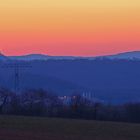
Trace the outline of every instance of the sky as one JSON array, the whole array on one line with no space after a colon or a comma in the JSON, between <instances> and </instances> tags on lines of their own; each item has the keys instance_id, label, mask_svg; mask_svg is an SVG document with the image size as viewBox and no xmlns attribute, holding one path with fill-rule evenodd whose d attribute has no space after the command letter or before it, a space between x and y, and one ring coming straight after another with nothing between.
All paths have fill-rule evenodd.
<instances>
[{"instance_id":1,"label":"sky","mask_svg":"<svg viewBox=\"0 0 140 140\"><path fill-rule=\"evenodd\" d=\"M112 54L123 52L131 51L140 50L140 0L0 0L0 50L7 55L20 55L24 54L37 53L53 55L59 55L90 56L94 56Z\"/></svg>"}]
</instances>

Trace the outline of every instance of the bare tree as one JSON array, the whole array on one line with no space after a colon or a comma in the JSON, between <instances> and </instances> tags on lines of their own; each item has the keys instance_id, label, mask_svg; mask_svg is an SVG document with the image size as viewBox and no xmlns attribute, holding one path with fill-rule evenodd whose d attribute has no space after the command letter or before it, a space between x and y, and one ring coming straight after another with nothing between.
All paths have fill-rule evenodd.
<instances>
[{"instance_id":1,"label":"bare tree","mask_svg":"<svg viewBox=\"0 0 140 140\"><path fill-rule=\"evenodd\" d=\"M0 113L3 113L3 110L6 105L9 101L11 99L9 99L12 93L12 92L5 88L0 88Z\"/></svg>"}]
</instances>

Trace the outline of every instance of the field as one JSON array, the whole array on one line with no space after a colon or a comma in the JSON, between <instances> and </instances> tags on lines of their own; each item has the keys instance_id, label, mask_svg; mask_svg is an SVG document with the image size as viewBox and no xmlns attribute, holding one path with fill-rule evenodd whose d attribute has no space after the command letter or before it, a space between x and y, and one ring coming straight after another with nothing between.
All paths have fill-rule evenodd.
<instances>
[{"instance_id":1,"label":"field","mask_svg":"<svg viewBox=\"0 0 140 140\"><path fill-rule=\"evenodd\" d=\"M140 138L140 124L136 124L118 123L106 122L90 121L80 120L60 119L41 118L33 117L25 117L5 116L0 116L0 140L139 140Z\"/></svg>"}]
</instances>

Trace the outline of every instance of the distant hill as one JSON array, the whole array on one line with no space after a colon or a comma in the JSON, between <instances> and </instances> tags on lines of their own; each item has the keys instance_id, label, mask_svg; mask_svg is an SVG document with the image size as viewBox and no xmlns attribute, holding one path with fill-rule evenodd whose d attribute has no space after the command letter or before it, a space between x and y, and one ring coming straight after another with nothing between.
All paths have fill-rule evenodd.
<instances>
[{"instance_id":1,"label":"distant hill","mask_svg":"<svg viewBox=\"0 0 140 140\"><path fill-rule=\"evenodd\" d=\"M109 103L120 103L134 101L140 101L140 61L131 60L113 59L114 60L108 59L97 59L93 60L81 59L76 59L72 60L54 60L40 61L42 60L36 61L30 61L27 63L33 67L25 69L20 69L20 89L35 88L39 88L48 89L54 92L59 95L69 95L74 92L78 92L82 93L85 92L89 92L95 97ZM14 87L14 69L8 68L0 68L0 86L7 87L13 89ZM4 65L6 61L0 61L0 65ZM27 62L23 61L17 61L21 64ZM8 63L14 63L10 61L9 61Z\"/></svg>"},{"instance_id":2,"label":"distant hill","mask_svg":"<svg viewBox=\"0 0 140 140\"><path fill-rule=\"evenodd\" d=\"M67 56L52 56L40 54L29 54L29 55L15 56L10 56L8 57L12 60L22 60L26 61L39 60L50 60L48 59L57 60L63 60L61 59L69 60L70 59L71 60L76 59L81 57Z\"/></svg>"},{"instance_id":3,"label":"distant hill","mask_svg":"<svg viewBox=\"0 0 140 140\"><path fill-rule=\"evenodd\" d=\"M140 51L132 51L134 52L119 53L120 54L110 55L103 56L93 57L95 56L91 57L86 57L70 56L53 56L41 54L32 54L17 56L5 56L4 54L0 53L0 60L21 60L25 61L40 60L70 60L85 59L91 60L100 59L120 59L135 60L135 59L140 60Z\"/></svg>"},{"instance_id":4,"label":"distant hill","mask_svg":"<svg viewBox=\"0 0 140 140\"><path fill-rule=\"evenodd\" d=\"M70 56L52 56L41 54L31 54L27 55L15 56L7 56L7 57L2 54L0 54L0 60L4 60L8 58L12 60L22 60L26 61L39 60L51 60L49 59L54 60L68 60L83 59L93 60L96 59L105 59L103 58L112 59L124 59L133 60L135 59L140 60L140 51L134 51L132 52L128 52L122 53L111 55L102 56L94 57L95 56L91 57L86 57Z\"/></svg>"},{"instance_id":5,"label":"distant hill","mask_svg":"<svg viewBox=\"0 0 140 140\"><path fill-rule=\"evenodd\" d=\"M107 56L105 57L112 59L129 59L133 60L136 59L140 60L140 51L134 51L132 52L120 53L115 55Z\"/></svg>"},{"instance_id":6,"label":"distant hill","mask_svg":"<svg viewBox=\"0 0 140 140\"><path fill-rule=\"evenodd\" d=\"M37 54L30 54L28 55L14 56L9 56L10 59L15 60L46 60L51 57L47 55Z\"/></svg>"},{"instance_id":7,"label":"distant hill","mask_svg":"<svg viewBox=\"0 0 140 140\"><path fill-rule=\"evenodd\" d=\"M110 56L96 57L84 57L50 56L46 55L34 54L22 56L5 56L2 54L0 54L0 67L8 63L17 63L17 59L20 64L29 62L27 63L33 67L26 69L20 69L20 89L33 88L41 88L48 89L54 92L59 95L69 95L76 91L77 92L90 92L97 98L107 102L120 103L134 101L140 102L140 61L136 61L140 59L140 52L138 51L136 52L128 52ZM6 68L0 68L0 86L7 87L13 89L14 85L14 69Z\"/></svg>"},{"instance_id":8,"label":"distant hill","mask_svg":"<svg viewBox=\"0 0 140 140\"><path fill-rule=\"evenodd\" d=\"M1 61L5 60L4 61L10 59L4 55L0 52L0 60L3 60Z\"/></svg>"}]
</instances>

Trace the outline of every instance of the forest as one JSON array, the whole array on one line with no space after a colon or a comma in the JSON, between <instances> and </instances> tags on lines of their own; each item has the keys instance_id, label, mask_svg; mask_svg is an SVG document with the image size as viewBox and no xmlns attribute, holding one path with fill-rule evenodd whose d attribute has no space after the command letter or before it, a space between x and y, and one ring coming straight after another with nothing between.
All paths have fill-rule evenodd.
<instances>
[{"instance_id":1,"label":"forest","mask_svg":"<svg viewBox=\"0 0 140 140\"><path fill-rule=\"evenodd\" d=\"M33 89L27 90L19 94L13 92L9 90L4 88L0 88L0 114L7 115L13 115L34 116L48 117L63 118L82 119L91 120L110 121L129 122L140 123L140 103L129 103L121 105L104 104L96 101L85 98L78 93L74 93L70 96L68 100L66 100L66 97L62 99L58 96L53 94L53 93L46 91L42 89L37 89L39 90Z\"/></svg>"}]
</instances>

